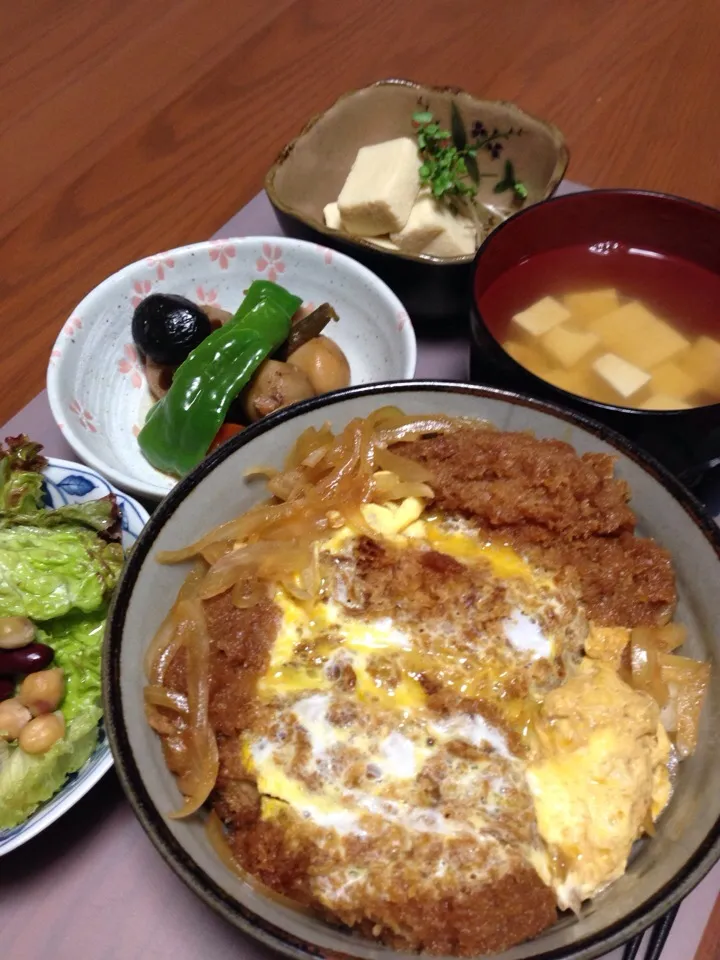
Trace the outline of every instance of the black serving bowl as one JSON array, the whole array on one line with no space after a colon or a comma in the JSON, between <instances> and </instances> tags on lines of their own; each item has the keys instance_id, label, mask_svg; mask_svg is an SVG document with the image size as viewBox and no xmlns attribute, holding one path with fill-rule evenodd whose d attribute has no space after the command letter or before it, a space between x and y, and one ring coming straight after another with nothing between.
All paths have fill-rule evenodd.
<instances>
[{"instance_id":1,"label":"black serving bowl","mask_svg":"<svg viewBox=\"0 0 720 960\"><path fill-rule=\"evenodd\" d=\"M281 468L288 450L303 430L330 422L335 430L386 405L398 406L407 413L472 417L489 421L501 430L530 431L539 437L565 440L580 454L599 452L615 457L617 478L628 483L640 534L658 539L671 553L678 583L678 618L689 626L685 652L696 659L718 661L720 638L716 626L720 618L720 532L689 491L644 453L605 427L575 413L521 395L467 384L426 381L402 381L353 387L284 408L254 424L215 451L173 489L150 518L128 560L108 618L103 655L103 688L108 735L120 780L145 831L168 864L196 894L238 928L292 960L417 960L417 955L397 951L294 908L227 869L206 836L204 812L181 820L167 816L182 802L175 779L168 769L158 738L145 720L143 701L145 651L187 575L187 565L158 563L159 551L180 548L265 499L266 488L246 476L249 467L260 463ZM701 720L696 753L681 764L672 800L657 824L655 837L638 845L625 874L575 916L568 914L538 937L504 952L497 960L595 960L662 917L700 881L720 856L720 765L716 764L717 730L720 723L720 673L714 668ZM239 941L238 953L249 948Z\"/></svg>"},{"instance_id":2,"label":"black serving bowl","mask_svg":"<svg viewBox=\"0 0 720 960\"><path fill-rule=\"evenodd\" d=\"M509 356L492 333L493 321L484 302L484 294L499 277L529 259L555 249L597 244L618 243L681 259L720 275L720 211L678 197L633 190L597 190L554 198L518 213L497 228L479 250L474 264L471 301L471 380L516 390L569 407L606 424L650 452L687 485L697 486L707 480L708 472L720 463L720 403L685 410L651 411L610 405L567 392L532 374ZM717 334L720 339L720 303L717 316Z\"/></svg>"}]
</instances>

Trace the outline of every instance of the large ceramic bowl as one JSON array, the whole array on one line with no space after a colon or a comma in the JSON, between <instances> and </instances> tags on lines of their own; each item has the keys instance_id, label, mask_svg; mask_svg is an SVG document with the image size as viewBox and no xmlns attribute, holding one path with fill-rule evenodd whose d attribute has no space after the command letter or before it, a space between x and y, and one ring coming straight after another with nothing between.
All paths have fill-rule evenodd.
<instances>
[{"instance_id":1,"label":"large ceramic bowl","mask_svg":"<svg viewBox=\"0 0 720 960\"><path fill-rule=\"evenodd\" d=\"M718 531L693 498L663 470L605 428L553 406L516 395L479 387L423 381L352 389L275 414L220 449L177 486L152 517L131 558L115 600L105 640L104 681L111 744L122 783L143 826L164 858L197 894L237 926L293 958L327 957L328 952L368 960L410 957L339 930L266 897L223 867L206 838L201 818L169 821L167 814L179 806L177 785L165 766L159 741L144 721L142 655L186 574L180 566L161 566L155 561L158 551L186 545L212 527L243 512L263 496L261 487L240 480L246 467L259 463L281 466L283 456L301 430L330 421L336 428L383 405L393 404L410 413L441 413L486 418L503 430L532 430L540 437L558 437L573 444L578 452L604 451L617 457L617 475L629 482L641 533L655 537L672 552L680 594L679 616L690 627L689 654L714 661L720 648L716 626L720 619L720 539ZM639 846L626 875L584 909L579 919L565 918L543 935L504 954L504 960L528 958L588 960L605 953L658 918L692 889L720 855L720 766L716 763L718 726L720 722L720 675L716 669L703 715L697 754L683 764L673 800L657 825L657 836Z\"/></svg>"},{"instance_id":2,"label":"large ceramic bowl","mask_svg":"<svg viewBox=\"0 0 720 960\"><path fill-rule=\"evenodd\" d=\"M401 298L414 321L436 323L449 317L466 317L465 287L473 257L442 258L381 250L371 242L325 226L322 207L336 200L360 147L413 134L412 113L419 109L429 109L442 124L450 127L451 102L456 102L469 139L512 131L508 138L492 142L478 152L479 171L483 174L477 196L480 209L490 225L496 225L524 206L530 206L551 196L564 175L568 162L568 153L562 133L550 123L534 117L510 102L482 100L459 88L430 86L393 78L345 94L321 114L310 119L301 132L282 151L266 176L265 188L286 233L323 243L352 255L382 277ZM512 189L495 190L504 184L507 161L527 189L527 197L519 202Z\"/></svg>"},{"instance_id":3,"label":"large ceramic bowl","mask_svg":"<svg viewBox=\"0 0 720 960\"><path fill-rule=\"evenodd\" d=\"M106 279L79 303L57 337L47 370L47 387L51 411L64 436L81 459L123 489L151 500L159 500L175 486L175 479L154 469L145 459L136 440L152 402L130 331L134 307L149 293L173 292L203 303L235 311L253 279L267 279L284 285L308 304L332 303L341 319L324 332L341 346L350 364L352 385L413 377L416 363L416 338L404 307L387 286L367 269L343 255L317 245L289 239L251 237L193 244L135 262Z\"/></svg>"},{"instance_id":4,"label":"large ceramic bowl","mask_svg":"<svg viewBox=\"0 0 720 960\"><path fill-rule=\"evenodd\" d=\"M112 486L96 473L78 464L50 457L44 472L44 493L47 506L53 509L61 506L99 499L112 492L116 495L122 518L122 542L126 552L133 546L148 518L147 512L141 505ZM10 852L43 831L79 801L112 766L113 760L105 734L104 725L101 720L97 744L93 753L84 766L76 773L69 776L62 788L23 823L10 829L0 830L0 856Z\"/></svg>"}]
</instances>

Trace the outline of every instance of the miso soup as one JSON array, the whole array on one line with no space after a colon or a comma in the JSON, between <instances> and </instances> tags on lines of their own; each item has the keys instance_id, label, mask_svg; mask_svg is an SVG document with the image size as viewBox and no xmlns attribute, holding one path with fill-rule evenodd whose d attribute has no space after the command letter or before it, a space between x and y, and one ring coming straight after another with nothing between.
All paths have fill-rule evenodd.
<instances>
[{"instance_id":1,"label":"miso soup","mask_svg":"<svg viewBox=\"0 0 720 960\"><path fill-rule=\"evenodd\" d=\"M521 263L494 282L483 296L479 307L490 332L520 365L557 387L602 403L653 410L685 409L720 402L720 276L684 260L613 243L551 250Z\"/></svg>"}]
</instances>

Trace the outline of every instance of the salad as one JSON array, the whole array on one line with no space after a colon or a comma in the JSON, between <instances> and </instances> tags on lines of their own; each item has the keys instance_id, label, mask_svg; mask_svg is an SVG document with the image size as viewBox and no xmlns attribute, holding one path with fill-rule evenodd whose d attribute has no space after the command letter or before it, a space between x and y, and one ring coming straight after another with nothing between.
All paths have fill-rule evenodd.
<instances>
[{"instance_id":1,"label":"salad","mask_svg":"<svg viewBox=\"0 0 720 960\"><path fill-rule=\"evenodd\" d=\"M20 824L62 787L68 775L82 768L95 748L102 711L100 670L102 638L109 597L119 578L124 558L120 538L120 515L114 496L48 510L44 502L42 469L47 465L40 446L21 436L6 439L6 446L0 445L0 830Z\"/></svg>"}]
</instances>

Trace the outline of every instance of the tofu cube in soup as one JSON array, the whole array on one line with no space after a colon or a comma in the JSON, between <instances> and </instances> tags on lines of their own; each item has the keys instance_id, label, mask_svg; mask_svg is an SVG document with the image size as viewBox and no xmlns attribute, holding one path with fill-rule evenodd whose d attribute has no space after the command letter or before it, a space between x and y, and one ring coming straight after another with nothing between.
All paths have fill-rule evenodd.
<instances>
[{"instance_id":1,"label":"tofu cube in soup","mask_svg":"<svg viewBox=\"0 0 720 960\"><path fill-rule=\"evenodd\" d=\"M554 297L546 296L525 310L515 314L512 318L511 327L512 333L516 334L521 338L531 338L535 340L570 318L570 312Z\"/></svg>"},{"instance_id":2,"label":"tofu cube in soup","mask_svg":"<svg viewBox=\"0 0 720 960\"><path fill-rule=\"evenodd\" d=\"M650 374L613 353L606 353L593 363L592 368L604 383L608 386L623 400L627 400L637 393L650 382L651 378Z\"/></svg>"},{"instance_id":3,"label":"tofu cube in soup","mask_svg":"<svg viewBox=\"0 0 720 960\"><path fill-rule=\"evenodd\" d=\"M555 327L542 336L540 342L543 350L552 362L568 369L574 366L582 359L593 351L599 345L600 340L597 334L568 325L563 324Z\"/></svg>"},{"instance_id":4,"label":"tofu cube in soup","mask_svg":"<svg viewBox=\"0 0 720 960\"><path fill-rule=\"evenodd\" d=\"M589 367L580 366L573 369L552 369L544 378L553 385L570 393L604 403L618 403L617 394Z\"/></svg>"},{"instance_id":5,"label":"tofu cube in soup","mask_svg":"<svg viewBox=\"0 0 720 960\"><path fill-rule=\"evenodd\" d=\"M587 371L578 369L576 370L553 370L549 372L546 378L551 384L570 393L576 394L580 396L591 397L595 394L594 385Z\"/></svg>"},{"instance_id":6,"label":"tofu cube in soup","mask_svg":"<svg viewBox=\"0 0 720 960\"><path fill-rule=\"evenodd\" d=\"M338 198L338 205L342 221L347 230L355 235L371 237L399 232L406 224L419 191L419 160L417 146L409 136L364 147L359 151Z\"/></svg>"},{"instance_id":7,"label":"tofu cube in soup","mask_svg":"<svg viewBox=\"0 0 720 960\"><path fill-rule=\"evenodd\" d=\"M652 395L643 402L639 404L640 409L651 410L672 410L689 409L692 407L688 403L675 397L660 393Z\"/></svg>"},{"instance_id":8,"label":"tofu cube in soup","mask_svg":"<svg viewBox=\"0 0 720 960\"><path fill-rule=\"evenodd\" d=\"M680 400L687 400L702 389L702 385L675 361L668 361L656 367L651 371L652 375L651 388L655 394L670 396Z\"/></svg>"},{"instance_id":9,"label":"tofu cube in soup","mask_svg":"<svg viewBox=\"0 0 720 960\"><path fill-rule=\"evenodd\" d=\"M590 322L588 328L599 336L605 347L629 363L646 369L659 364L681 353L689 347L689 342L666 322L658 318L641 303L633 301Z\"/></svg>"},{"instance_id":10,"label":"tofu cube in soup","mask_svg":"<svg viewBox=\"0 0 720 960\"><path fill-rule=\"evenodd\" d=\"M613 287L591 291L571 293L563 296L563 304L579 322L587 322L617 309L620 305L617 292Z\"/></svg>"},{"instance_id":11,"label":"tofu cube in soup","mask_svg":"<svg viewBox=\"0 0 720 960\"><path fill-rule=\"evenodd\" d=\"M539 358L538 352L524 343L512 340L508 340L503 344L503 348L509 356L513 358L520 365L528 369L532 369L533 363L536 363Z\"/></svg>"},{"instance_id":12,"label":"tofu cube in soup","mask_svg":"<svg viewBox=\"0 0 720 960\"><path fill-rule=\"evenodd\" d=\"M695 342L690 349L681 359L681 365L684 371L699 385L699 389L706 391L714 398L720 399L720 342L703 334Z\"/></svg>"}]
</instances>

